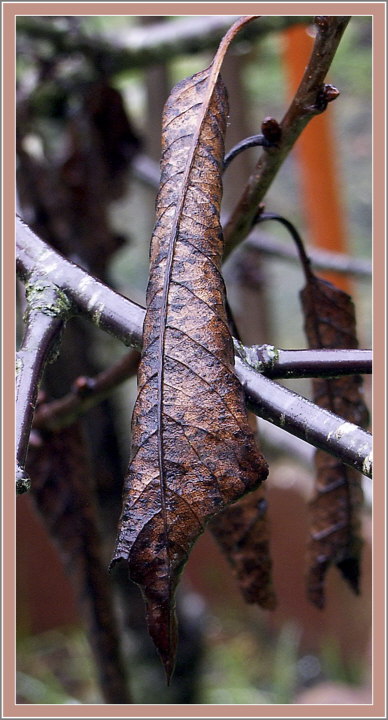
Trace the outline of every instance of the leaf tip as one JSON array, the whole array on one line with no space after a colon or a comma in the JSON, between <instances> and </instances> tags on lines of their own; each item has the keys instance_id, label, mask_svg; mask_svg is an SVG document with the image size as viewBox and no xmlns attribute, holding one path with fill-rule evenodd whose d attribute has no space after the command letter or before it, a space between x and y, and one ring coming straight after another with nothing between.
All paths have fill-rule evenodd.
<instances>
[{"instance_id":1,"label":"leaf tip","mask_svg":"<svg viewBox=\"0 0 388 720\"><path fill-rule=\"evenodd\" d=\"M165 671L167 685L169 686L174 672L176 660L177 638L177 623L175 613L175 609L170 598L165 602L161 603L157 602L153 602L147 599L147 620L148 630L158 652Z\"/></svg>"},{"instance_id":2,"label":"leaf tip","mask_svg":"<svg viewBox=\"0 0 388 720\"><path fill-rule=\"evenodd\" d=\"M337 568L341 573L345 581L347 581L349 585L355 594L358 595L360 594L360 574L359 559L356 557L348 557L342 561L337 563Z\"/></svg>"}]
</instances>

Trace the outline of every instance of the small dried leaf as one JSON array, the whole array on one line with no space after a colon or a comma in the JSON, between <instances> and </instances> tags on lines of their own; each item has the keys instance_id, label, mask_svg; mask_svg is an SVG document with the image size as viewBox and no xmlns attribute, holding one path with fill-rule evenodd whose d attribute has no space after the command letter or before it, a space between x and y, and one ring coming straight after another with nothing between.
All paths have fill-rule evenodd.
<instances>
[{"instance_id":1,"label":"small dried leaf","mask_svg":"<svg viewBox=\"0 0 388 720\"><path fill-rule=\"evenodd\" d=\"M360 534L360 511L363 499L360 474L319 449L315 457L317 472L314 497L311 503L311 537L308 548L308 562L307 585L309 599L319 607L324 607L324 578L330 566L336 565L355 592L359 591L360 560L362 541ZM305 319L305 329L310 348L333 348L354 349L358 347L354 306L349 295L331 284L311 274L301 296ZM362 378L356 375L334 379L314 379L313 384L313 398L318 405L335 413L352 423L367 427L369 415L362 396Z\"/></svg>"},{"instance_id":2,"label":"small dried leaf","mask_svg":"<svg viewBox=\"0 0 388 720\"><path fill-rule=\"evenodd\" d=\"M236 576L242 594L246 602L255 603L266 609L274 609L276 605L276 597L273 589L271 573L272 563L269 551L269 529L267 515L267 504L264 485L227 508L213 519L209 526L211 531L227 558Z\"/></svg>"},{"instance_id":3,"label":"small dried leaf","mask_svg":"<svg viewBox=\"0 0 388 720\"><path fill-rule=\"evenodd\" d=\"M224 152L224 135L228 110L226 92L218 72L227 44L248 18L233 25L225 37L211 67L178 84L169 96L163 115L161 181L156 210L157 217L151 245L151 263L143 337L143 351L138 377L138 395L132 421L132 447L129 471L126 479L120 529L113 561L128 560L130 577L141 587L146 600L149 631L159 651L169 679L173 670L176 646L175 591L179 577L194 542L204 529L206 522L227 505L258 486L267 475L267 465L257 449L247 420L242 390L234 371L234 353L226 317L224 284L220 272L223 242L219 218L222 189L221 180Z\"/></svg>"}]
</instances>

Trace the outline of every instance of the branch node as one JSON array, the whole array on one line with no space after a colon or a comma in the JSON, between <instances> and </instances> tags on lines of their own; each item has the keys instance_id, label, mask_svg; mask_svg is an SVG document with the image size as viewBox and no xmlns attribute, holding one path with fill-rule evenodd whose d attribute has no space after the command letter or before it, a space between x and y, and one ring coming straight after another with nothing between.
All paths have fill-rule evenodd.
<instances>
[{"instance_id":1,"label":"branch node","mask_svg":"<svg viewBox=\"0 0 388 720\"><path fill-rule=\"evenodd\" d=\"M276 119L272 117L265 117L261 125L261 130L264 137L270 144L270 146L273 146L277 147L280 142L282 134L282 130L280 125Z\"/></svg>"}]
</instances>

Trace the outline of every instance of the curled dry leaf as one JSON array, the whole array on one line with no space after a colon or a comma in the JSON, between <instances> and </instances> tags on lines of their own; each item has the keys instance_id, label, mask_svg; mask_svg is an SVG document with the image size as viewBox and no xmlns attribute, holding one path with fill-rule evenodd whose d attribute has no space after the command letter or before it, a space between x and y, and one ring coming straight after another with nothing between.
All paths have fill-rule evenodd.
<instances>
[{"instance_id":1,"label":"curled dry leaf","mask_svg":"<svg viewBox=\"0 0 388 720\"><path fill-rule=\"evenodd\" d=\"M224 284L220 272L223 242L219 218L222 189L221 178L224 153L224 135L228 110L226 91L218 72L228 45L240 27L253 17L239 20L225 36L211 66L175 86L166 104L162 124L161 184L157 200L156 222L151 245L151 261L143 339L143 351L138 377L138 395L133 415L131 461L126 481L117 543L112 563L122 558L128 562L130 578L141 586L146 601L149 630L163 661L168 680L173 670L176 647L175 592L179 577L193 544L210 518L248 491L257 487L267 474L267 465L257 449L247 420L242 390L234 371L234 353L226 317Z\"/></svg>"},{"instance_id":2,"label":"curled dry leaf","mask_svg":"<svg viewBox=\"0 0 388 720\"><path fill-rule=\"evenodd\" d=\"M324 607L324 578L330 566L336 565L355 592L359 592L360 561L362 542L360 534L360 512L363 500L360 474L319 449L315 457L317 473L314 497L310 505L311 519L311 535L308 550L307 592L312 602L319 607ZM358 348L354 304L349 295L331 284L314 276L310 271L307 275L307 283L301 294L302 304L305 317L305 330L310 348ZM362 394L362 377L356 375L332 379L317 379L313 381L313 399L319 406L332 411L347 421L364 427L368 425L369 416ZM342 430L346 433L346 422Z\"/></svg>"},{"instance_id":3,"label":"curled dry leaf","mask_svg":"<svg viewBox=\"0 0 388 720\"><path fill-rule=\"evenodd\" d=\"M209 526L212 533L234 571L242 594L246 602L255 603L266 609L274 609L276 605L276 598L273 587L271 573L272 563L269 551L269 527L267 515L267 501L265 495L265 487L261 486L256 490L227 508L213 519Z\"/></svg>"}]
</instances>

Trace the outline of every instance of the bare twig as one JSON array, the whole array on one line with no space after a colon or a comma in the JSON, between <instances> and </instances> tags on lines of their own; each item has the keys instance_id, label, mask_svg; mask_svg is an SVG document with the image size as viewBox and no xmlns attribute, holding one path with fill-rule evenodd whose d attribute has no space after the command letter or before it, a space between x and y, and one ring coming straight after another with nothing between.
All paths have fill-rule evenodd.
<instances>
[{"instance_id":1,"label":"bare twig","mask_svg":"<svg viewBox=\"0 0 388 720\"><path fill-rule=\"evenodd\" d=\"M28 310L26 316L26 327L23 341L17 356L16 403L16 458L17 468L16 487L19 494L29 489L29 479L25 470L25 466L30 432L39 386L45 366L52 355L54 345L59 342L61 330L71 311L71 303L60 289L54 283L38 278L27 287L27 298Z\"/></svg>"},{"instance_id":2,"label":"bare twig","mask_svg":"<svg viewBox=\"0 0 388 720\"><path fill-rule=\"evenodd\" d=\"M45 428L53 431L70 425L82 414L99 403L109 395L111 391L136 373L140 356L138 350L132 350L108 369L100 373L93 378L81 377L77 378L70 393L61 399L39 404L33 420L33 428Z\"/></svg>"},{"instance_id":3,"label":"bare twig","mask_svg":"<svg viewBox=\"0 0 388 720\"><path fill-rule=\"evenodd\" d=\"M270 417L275 424L338 457L341 461L363 471L365 475L371 476L371 434L353 425L348 433L348 423L308 401L278 385L254 370L237 357L236 362L236 372L247 394L254 412L263 417ZM78 308L82 311L98 326L129 345L140 348L142 339L142 328L145 311L138 305L120 295L103 284L50 248L41 240L18 218L17 223L17 265L20 276L25 280L31 273L40 271L60 285ZM308 429L309 411L313 412L311 433ZM273 390L273 413L271 409L271 386ZM265 391L266 397L262 398L261 391ZM260 378L264 379L266 383L262 384Z\"/></svg>"},{"instance_id":4,"label":"bare twig","mask_svg":"<svg viewBox=\"0 0 388 720\"><path fill-rule=\"evenodd\" d=\"M324 81L344 31L351 18L343 16L327 16L314 18L318 30L311 56L298 90L280 125L281 137L277 147L266 148L263 152L224 231L226 245L225 257L248 235L259 206L282 164L303 130L311 119L325 109L327 102L335 97L338 92L334 93L332 86L325 86Z\"/></svg>"},{"instance_id":5,"label":"bare twig","mask_svg":"<svg viewBox=\"0 0 388 720\"><path fill-rule=\"evenodd\" d=\"M234 344L237 355L254 369L269 378L297 378L336 377L355 374L372 374L372 351L368 350L352 349L285 350L276 348L269 344L264 345L247 347L235 340Z\"/></svg>"}]
</instances>

